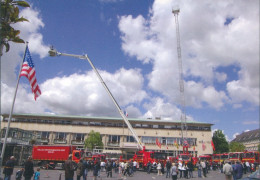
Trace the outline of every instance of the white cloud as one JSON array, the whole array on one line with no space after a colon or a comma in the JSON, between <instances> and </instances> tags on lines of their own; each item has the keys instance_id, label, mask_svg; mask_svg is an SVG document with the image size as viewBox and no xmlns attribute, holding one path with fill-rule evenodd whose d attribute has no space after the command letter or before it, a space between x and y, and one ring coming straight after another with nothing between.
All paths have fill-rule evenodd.
<instances>
[{"instance_id":1,"label":"white cloud","mask_svg":"<svg viewBox=\"0 0 260 180\"><path fill-rule=\"evenodd\" d=\"M254 125L254 124L259 126L260 122L258 121L243 121L243 123L241 124L248 125ZM249 131L248 129L247 131Z\"/></svg>"},{"instance_id":2,"label":"white cloud","mask_svg":"<svg viewBox=\"0 0 260 180\"><path fill-rule=\"evenodd\" d=\"M235 139L238 134L239 136L239 133L235 133L233 136L233 139Z\"/></svg>"},{"instance_id":3,"label":"white cloud","mask_svg":"<svg viewBox=\"0 0 260 180\"><path fill-rule=\"evenodd\" d=\"M48 107L49 110L55 112L59 114L71 114L84 115L95 116L99 115L106 116L118 116L117 110L110 97L101 84L93 71L91 71L84 74L73 74L69 76L62 77L58 77L48 80L41 84L42 92L41 99L44 103L46 108ZM99 72L118 104L123 107L128 105L131 107L127 107L133 111L138 113L135 109L130 106L132 104L138 104L145 99L147 95L143 89L142 91L143 82L143 78L139 69L133 69L127 70L122 68L114 74L109 73L104 71Z\"/></svg>"},{"instance_id":4,"label":"white cloud","mask_svg":"<svg viewBox=\"0 0 260 180\"><path fill-rule=\"evenodd\" d=\"M180 28L183 69L184 75L188 78L196 78L196 81L185 80L185 94L187 97L187 104L196 107L202 107L204 102L213 108L218 109L222 108L227 103L241 104L245 100L254 106L259 104L259 85L259 37L259 3L251 0L248 4L243 1L220 1L216 2L200 1L200 4L196 1L161 1L155 1L147 19L140 15L136 17L128 16L123 16L119 18L119 28L121 32L122 48L125 53L136 58L144 63L152 63L153 67L153 71L148 75L149 81L149 87L153 90L161 93L172 102L179 102L178 84L178 66L176 48L175 25L174 16L171 12L171 7L178 3L180 8L179 20ZM225 67L232 65L236 65L241 68L238 80L229 79L229 72L216 72L217 67ZM213 86L214 79L227 84L227 91L219 90ZM233 17L234 19L230 24L224 25L227 17ZM195 87L195 89L190 88L190 86Z\"/></svg>"}]
</instances>

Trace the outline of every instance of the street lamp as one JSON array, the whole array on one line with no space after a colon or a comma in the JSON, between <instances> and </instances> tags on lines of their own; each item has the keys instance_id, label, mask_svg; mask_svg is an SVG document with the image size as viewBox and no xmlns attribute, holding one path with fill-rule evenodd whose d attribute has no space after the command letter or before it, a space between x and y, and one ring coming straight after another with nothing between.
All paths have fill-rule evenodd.
<instances>
[{"instance_id":1,"label":"street lamp","mask_svg":"<svg viewBox=\"0 0 260 180\"><path fill-rule=\"evenodd\" d=\"M140 140L137 135L133 129L131 124L129 122L127 118L124 114L120 107L115 99L107 86L99 73L95 67L92 62L86 54L84 55L78 55L62 53L58 52L57 50L52 47L51 48L49 51L49 55L52 57L59 56L64 56L75 57L83 60L87 60L91 66L98 77L101 83L105 89L107 93L108 93L115 105L121 116L124 120L132 134L136 140L139 148L142 150L143 150L143 146Z\"/></svg>"}]
</instances>

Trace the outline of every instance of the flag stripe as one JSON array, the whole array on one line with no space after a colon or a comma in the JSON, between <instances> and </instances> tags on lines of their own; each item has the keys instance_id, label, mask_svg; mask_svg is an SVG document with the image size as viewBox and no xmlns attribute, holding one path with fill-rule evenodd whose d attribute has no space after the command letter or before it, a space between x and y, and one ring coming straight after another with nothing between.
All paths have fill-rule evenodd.
<instances>
[{"instance_id":1,"label":"flag stripe","mask_svg":"<svg viewBox=\"0 0 260 180\"><path fill-rule=\"evenodd\" d=\"M36 76L36 74L33 62L28 48L27 46L26 48L24 60L21 71L20 76L20 77L23 76L27 77L31 86L31 89L34 95L34 99L35 99L41 95L41 91L37 83Z\"/></svg>"}]
</instances>

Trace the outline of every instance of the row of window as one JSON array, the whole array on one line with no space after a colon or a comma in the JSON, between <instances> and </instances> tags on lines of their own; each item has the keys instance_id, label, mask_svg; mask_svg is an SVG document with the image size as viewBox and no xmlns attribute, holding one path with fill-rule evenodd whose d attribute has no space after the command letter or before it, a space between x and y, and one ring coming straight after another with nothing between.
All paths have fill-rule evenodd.
<instances>
[{"instance_id":1,"label":"row of window","mask_svg":"<svg viewBox=\"0 0 260 180\"><path fill-rule=\"evenodd\" d=\"M35 123L54 124L75 125L95 126L112 127L125 127L127 126L123 123L119 123L101 122L87 122L77 121L59 120L52 120L34 119L15 118L13 118L12 121L15 122L24 122ZM168 129L181 130L181 125L159 125L145 124L135 123L137 124L132 124L133 128L144 128L163 129ZM211 127L209 126L187 126L187 129L190 130L211 131ZM4 118L4 121L8 121L8 118Z\"/></svg>"},{"instance_id":2,"label":"row of window","mask_svg":"<svg viewBox=\"0 0 260 180\"><path fill-rule=\"evenodd\" d=\"M150 136L146 137L141 137L141 141L146 144L156 144L157 140L159 142L163 145L170 145L183 144L182 139L183 138L175 137L153 137ZM54 140L58 143L65 142L67 138L68 133L62 132L58 132L54 133ZM108 143L111 144L120 144L120 139L121 141L122 136L118 135L108 135ZM47 140L49 140L50 132L43 131L41 132L36 132L36 139ZM72 140L78 142L83 142L85 137L85 134L81 133L77 133L72 135ZM196 146L197 144L197 139L195 138L187 138L186 140L189 145L193 145ZM18 134L22 132L14 131L10 131L9 133L9 137L18 138ZM129 142L136 142L136 141L133 136L126 136L126 138L122 141ZM23 131L23 135L19 137L25 137L24 133L26 133L26 134L28 138L32 137L32 133L25 132L24 132ZM5 133L5 128L2 132L2 137L4 137Z\"/></svg>"}]
</instances>

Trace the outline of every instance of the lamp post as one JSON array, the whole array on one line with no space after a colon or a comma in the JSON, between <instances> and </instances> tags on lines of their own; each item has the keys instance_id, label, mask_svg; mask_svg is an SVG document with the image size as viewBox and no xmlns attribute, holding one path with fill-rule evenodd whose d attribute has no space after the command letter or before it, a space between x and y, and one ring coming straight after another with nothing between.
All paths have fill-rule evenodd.
<instances>
[{"instance_id":1,"label":"lamp post","mask_svg":"<svg viewBox=\"0 0 260 180\"><path fill-rule=\"evenodd\" d=\"M137 142L138 146L142 151L143 149L143 145L141 141L138 137L134 130L133 130L132 126L129 122L127 118L124 114L120 107L115 99L107 86L99 73L95 67L92 62L86 54L84 55L78 55L62 53L58 52L52 46L49 52L49 54L51 57L60 56L64 56L75 57L83 60L87 60L93 69L95 73L99 79L101 83L112 100L115 105L121 116L124 120L132 134Z\"/></svg>"}]
</instances>

